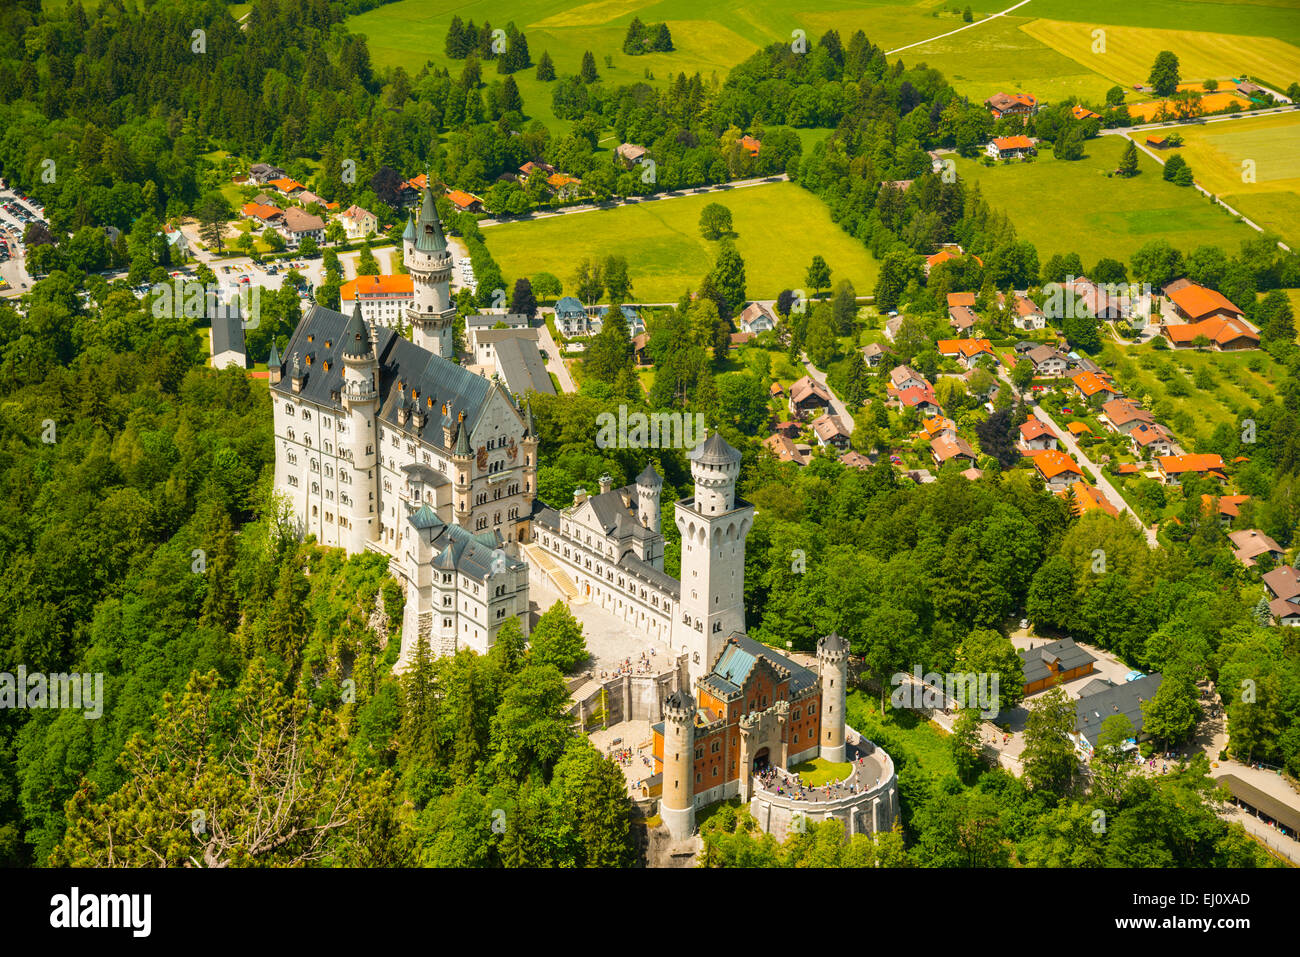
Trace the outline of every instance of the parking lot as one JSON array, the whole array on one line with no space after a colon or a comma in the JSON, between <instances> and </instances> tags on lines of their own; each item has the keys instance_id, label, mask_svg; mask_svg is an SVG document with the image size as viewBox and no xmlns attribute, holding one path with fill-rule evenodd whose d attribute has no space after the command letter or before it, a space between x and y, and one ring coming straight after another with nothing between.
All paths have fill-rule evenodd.
<instances>
[{"instance_id":1,"label":"parking lot","mask_svg":"<svg viewBox=\"0 0 1300 957\"><path fill-rule=\"evenodd\" d=\"M0 286L0 295L21 295L31 282L25 267L25 248L21 238L28 223L43 223L44 210L31 200L20 197L15 191L3 187L0 191L0 279L5 280Z\"/></svg>"}]
</instances>

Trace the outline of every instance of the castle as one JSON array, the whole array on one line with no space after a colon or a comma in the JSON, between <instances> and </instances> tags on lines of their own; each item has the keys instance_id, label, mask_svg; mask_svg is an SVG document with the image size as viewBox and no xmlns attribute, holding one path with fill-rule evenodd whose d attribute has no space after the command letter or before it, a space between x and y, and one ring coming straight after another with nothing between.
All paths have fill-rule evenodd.
<instances>
[{"instance_id":1,"label":"castle","mask_svg":"<svg viewBox=\"0 0 1300 957\"><path fill-rule=\"evenodd\" d=\"M434 654L450 654L463 647L486 654L504 620L517 616L528 633L527 567L515 554L514 543L527 540L535 500L537 440L529 413L496 381L474 375L452 361L454 311L449 290L452 258L428 188L418 218L409 221L403 240L403 258L413 278L414 298L406 316L413 342L386 328L368 326L356 306L350 316L315 305L297 326L282 361L274 345L268 362L276 448L275 489L287 500L301 531L352 554L370 549L390 557L390 569L406 592L402 661L409 661L420 638Z\"/></svg>"},{"instance_id":2,"label":"castle","mask_svg":"<svg viewBox=\"0 0 1300 957\"><path fill-rule=\"evenodd\" d=\"M455 363L450 251L427 186L418 216L408 220L402 249L414 292L403 323L412 339L364 320L359 302L348 315L315 305L295 329L282 360L273 344L268 364L276 448L275 485L303 533L353 554L368 550L384 555L405 596L400 667L410 663L421 640L435 656L467 649L487 654L504 622L515 617L529 634L529 575L545 576L570 603L590 602L672 649L675 665L653 705L655 762L664 822L676 837L692 833L696 808L735 796L747 800L763 827L782 834L809 813L813 804L785 793L770 775L818 755L835 763L854 757L854 771L815 812L844 819L850 831L887 829L894 813L892 765L881 751L873 758L844 722L848 644L835 634L820 641L816 673L747 637L744 600L745 543L756 509L735 494L742 456L715 431L688 452L694 494L674 502L672 515L681 537L680 580L665 573L661 526L663 481L651 465L622 489L603 475L598 495L578 488L571 505L557 510L536 498L538 439L530 411L497 380L477 375Z\"/></svg>"}]
</instances>

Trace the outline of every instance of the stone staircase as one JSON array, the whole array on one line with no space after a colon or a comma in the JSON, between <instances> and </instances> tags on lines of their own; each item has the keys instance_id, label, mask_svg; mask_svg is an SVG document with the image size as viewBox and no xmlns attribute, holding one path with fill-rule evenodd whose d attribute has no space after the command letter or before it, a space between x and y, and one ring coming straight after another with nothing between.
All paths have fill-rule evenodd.
<instances>
[{"instance_id":1,"label":"stone staircase","mask_svg":"<svg viewBox=\"0 0 1300 957\"><path fill-rule=\"evenodd\" d=\"M577 586L572 579L545 549L535 543L524 543L521 548L529 565L540 570L548 578L552 585L564 598L567 604L574 605L587 603L588 599L581 595Z\"/></svg>"}]
</instances>

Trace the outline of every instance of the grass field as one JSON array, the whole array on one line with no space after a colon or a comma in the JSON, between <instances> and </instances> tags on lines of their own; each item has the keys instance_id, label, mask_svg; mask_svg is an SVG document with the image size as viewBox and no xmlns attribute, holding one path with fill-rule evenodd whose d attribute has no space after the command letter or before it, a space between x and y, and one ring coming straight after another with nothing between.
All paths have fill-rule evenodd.
<instances>
[{"instance_id":1,"label":"grass field","mask_svg":"<svg viewBox=\"0 0 1300 957\"><path fill-rule=\"evenodd\" d=\"M1276 232L1291 244L1300 243L1300 114L1289 113L1178 128L1186 144L1178 150L1190 164L1197 181L1263 227ZM1246 161L1253 161L1254 183L1242 181Z\"/></svg>"},{"instance_id":2,"label":"grass field","mask_svg":"<svg viewBox=\"0 0 1300 957\"><path fill-rule=\"evenodd\" d=\"M1300 19L1297 0L1086 0L1034 0L1033 4L1021 9L1041 18L1078 23L1161 29L1176 24L1187 30L1240 36L1269 37L1300 43Z\"/></svg>"},{"instance_id":3,"label":"grass field","mask_svg":"<svg viewBox=\"0 0 1300 957\"><path fill-rule=\"evenodd\" d=\"M845 762L833 763L820 757L793 766L789 769L799 774L802 781L809 786L817 787L830 783L842 781L849 775L852 769L851 763Z\"/></svg>"},{"instance_id":4,"label":"grass field","mask_svg":"<svg viewBox=\"0 0 1300 957\"><path fill-rule=\"evenodd\" d=\"M703 239L698 228L699 211L710 202L718 202L730 208L738 237L735 241L747 267L747 293L752 298L775 298L782 289L804 287L804 273L813 255L822 255L832 268L834 283L848 277L862 296L871 293L880 267L861 244L838 228L821 200L793 183L778 183L698 196L665 199L611 209L487 227L484 232L488 246L509 280L545 270L557 275L570 291L579 259L585 255L621 255L626 257L633 282L632 298L644 302L673 302L688 288L695 288L711 267L716 244Z\"/></svg>"},{"instance_id":5,"label":"grass field","mask_svg":"<svg viewBox=\"0 0 1300 957\"><path fill-rule=\"evenodd\" d=\"M1104 256L1127 261L1136 250L1152 239L1165 239L1185 252L1203 244L1218 245L1235 254L1242 240L1258 235L1188 187L1178 187L1162 179L1160 165L1139 151L1139 175L1126 179L1104 176L1105 172L1116 168L1125 145L1124 137L1104 136L1087 141L1085 158L1076 162L1058 161L1048 153L1040 153L1035 162L986 167L974 160L957 159L958 175L979 183L984 196L993 206L1004 210L1015 225L1019 236L1035 244L1042 261L1055 253L1078 252L1087 267Z\"/></svg>"},{"instance_id":6,"label":"grass field","mask_svg":"<svg viewBox=\"0 0 1300 957\"><path fill-rule=\"evenodd\" d=\"M1157 29L1119 25L1097 13L1095 22L1082 23L1037 18L1022 28L1026 33L1079 64L1124 87L1146 81L1157 52L1169 49L1179 57L1180 75L1191 82L1210 78L1223 79L1248 73L1283 87L1300 78L1300 47L1265 32L1255 19L1256 6L1249 7L1249 14L1241 16L1238 28L1223 34L1194 29L1196 13L1201 4L1189 3L1180 5L1191 12L1165 22L1186 25L1189 29ZM1094 29L1104 29L1104 52L1094 52ZM1240 34L1242 25L1249 26L1251 35L1245 42ZM1143 0L1135 6L1146 6L1152 0Z\"/></svg>"}]
</instances>

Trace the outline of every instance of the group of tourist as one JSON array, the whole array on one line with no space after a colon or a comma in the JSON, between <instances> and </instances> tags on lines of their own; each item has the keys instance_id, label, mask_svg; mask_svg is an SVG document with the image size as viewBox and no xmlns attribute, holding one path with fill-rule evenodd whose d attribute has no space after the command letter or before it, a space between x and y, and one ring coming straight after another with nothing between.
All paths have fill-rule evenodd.
<instances>
[{"instance_id":1,"label":"group of tourist","mask_svg":"<svg viewBox=\"0 0 1300 957\"><path fill-rule=\"evenodd\" d=\"M625 675L640 674L655 674L653 658L657 654L652 647L648 652L642 652L635 662L629 657L619 664L615 670L611 671L602 670L600 676L602 680Z\"/></svg>"}]
</instances>

